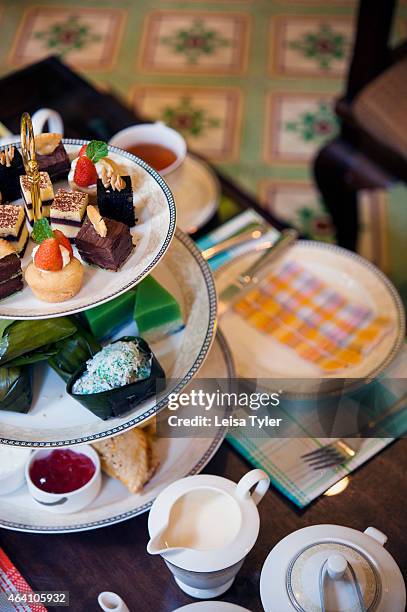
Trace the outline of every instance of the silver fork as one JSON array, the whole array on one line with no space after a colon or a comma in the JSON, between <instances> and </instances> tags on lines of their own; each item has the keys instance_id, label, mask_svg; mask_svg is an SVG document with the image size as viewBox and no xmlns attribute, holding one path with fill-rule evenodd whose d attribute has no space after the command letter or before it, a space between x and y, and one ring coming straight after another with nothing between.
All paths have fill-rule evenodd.
<instances>
[{"instance_id":1,"label":"silver fork","mask_svg":"<svg viewBox=\"0 0 407 612\"><path fill-rule=\"evenodd\" d=\"M304 454L300 457L315 470L342 465L354 457L360 449L361 445L361 438L371 437L375 430L391 416L394 416L400 413L406 408L407 402L407 393L406 393L397 401L383 414L372 420L362 427L360 431L347 438L343 438L315 450Z\"/></svg>"}]
</instances>

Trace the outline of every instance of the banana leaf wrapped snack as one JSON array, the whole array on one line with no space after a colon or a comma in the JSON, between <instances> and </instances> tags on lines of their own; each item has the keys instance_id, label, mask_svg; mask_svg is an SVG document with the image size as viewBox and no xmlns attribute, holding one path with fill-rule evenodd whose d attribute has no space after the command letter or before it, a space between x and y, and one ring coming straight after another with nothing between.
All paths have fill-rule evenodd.
<instances>
[{"instance_id":1,"label":"banana leaf wrapped snack","mask_svg":"<svg viewBox=\"0 0 407 612\"><path fill-rule=\"evenodd\" d=\"M67 392L84 406L100 418L104 420L122 415L156 393L158 381L165 382L165 373L147 343L142 338L131 336L126 336L107 345L93 357L85 363L72 375L67 384Z\"/></svg>"},{"instance_id":2,"label":"banana leaf wrapped snack","mask_svg":"<svg viewBox=\"0 0 407 612\"><path fill-rule=\"evenodd\" d=\"M59 341L72 335L76 332L77 328L73 321L67 317L36 320L22 320L0 321L0 366L7 365L8 367L15 366L26 365L47 359L52 354L56 351L54 344Z\"/></svg>"},{"instance_id":3,"label":"banana leaf wrapped snack","mask_svg":"<svg viewBox=\"0 0 407 612\"><path fill-rule=\"evenodd\" d=\"M77 323L75 323L77 327L77 331L69 337L59 341L54 345L55 351L48 359L49 364L60 376L66 383L74 373L79 368L89 359L101 350L101 346L94 336Z\"/></svg>"},{"instance_id":4,"label":"banana leaf wrapped snack","mask_svg":"<svg viewBox=\"0 0 407 612\"><path fill-rule=\"evenodd\" d=\"M0 367L0 410L4 410L27 414L31 406L32 398L31 371L30 367L27 366L23 367Z\"/></svg>"},{"instance_id":5,"label":"banana leaf wrapped snack","mask_svg":"<svg viewBox=\"0 0 407 612\"><path fill-rule=\"evenodd\" d=\"M55 343L74 334L77 328L69 318L65 317L46 320L0 320L0 410L5 410L22 413L27 413L31 407L32 397L32 371L31 364L45 360L57 352Z\"/></svg>"}]
</instances>

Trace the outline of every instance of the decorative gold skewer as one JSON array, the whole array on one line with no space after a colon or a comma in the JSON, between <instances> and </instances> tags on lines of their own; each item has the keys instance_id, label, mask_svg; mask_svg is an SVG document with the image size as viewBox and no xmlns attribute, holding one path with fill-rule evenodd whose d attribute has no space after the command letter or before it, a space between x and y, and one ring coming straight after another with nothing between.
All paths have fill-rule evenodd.
<instances>
[{"instance_id":1,"label":"decorative gold skewer","mask_svg":"<svg viewBox=\"0 0 407 612\"><path fill-rule=\"evenodd\" d=\"M40 193L40 175L38 165L36 158L35 144L33 128L31 118L29 114L26 112L22 115L21 122L21 142L22 156L26 173L30 184L31 192L31 199L33 208L34 220L35 221L42 218L42 203Z\"/></svg>"}]
</instances>

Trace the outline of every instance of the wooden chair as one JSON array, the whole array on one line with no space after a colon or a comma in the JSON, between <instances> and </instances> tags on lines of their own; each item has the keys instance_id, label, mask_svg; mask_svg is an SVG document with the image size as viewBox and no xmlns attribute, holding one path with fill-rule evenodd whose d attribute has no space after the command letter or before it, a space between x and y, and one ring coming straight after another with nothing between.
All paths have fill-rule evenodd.
<instances>
[{"instance_id":1,"label":"wooden chair","mask_svg":"<svg viewBox=\"0 0 407 612\"><path fill-rule=\"evenodd\" d=\"M389 41L395 8L395 0L360 0L355 44L344 96L336 103L336 112L340 120L341 127L339 136L321 149L314 162L314 176L326 205L332 216L339 244L352 250L356 248L358 229L357 194L359 190L385 188L397 181L407 181L407 41L392 50Z\"/></svg>"}]
</instances>

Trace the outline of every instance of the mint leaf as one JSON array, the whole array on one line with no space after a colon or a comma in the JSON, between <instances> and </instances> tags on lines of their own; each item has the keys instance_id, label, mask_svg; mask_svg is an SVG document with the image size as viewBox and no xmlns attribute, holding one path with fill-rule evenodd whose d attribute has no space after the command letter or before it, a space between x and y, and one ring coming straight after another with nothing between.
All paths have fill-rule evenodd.
<instances>
[{"instance_id":1,"label":"mint leaf","mask_svg":"<svg viewBox=\"0 0 407 612\"><path fill-rule=\"evenodd\" d=\"M54 235L47 218L41 218L34 223L33 230L31 236L32 239L39 244L43 241L49 238L53 238Z\"/></svg>"},{"instance_id":2,"label":"mint leaf","mask_svg":"<svg viewBox=\"0 0 407 612\"><path fill-rule=\"evenodd\" d=\"M86 151L86 155L93 163L97 163L100 159L108 155L108 147L106 143L102 141L92 140L87 146Z\"/></svg>"}]
</instances>

